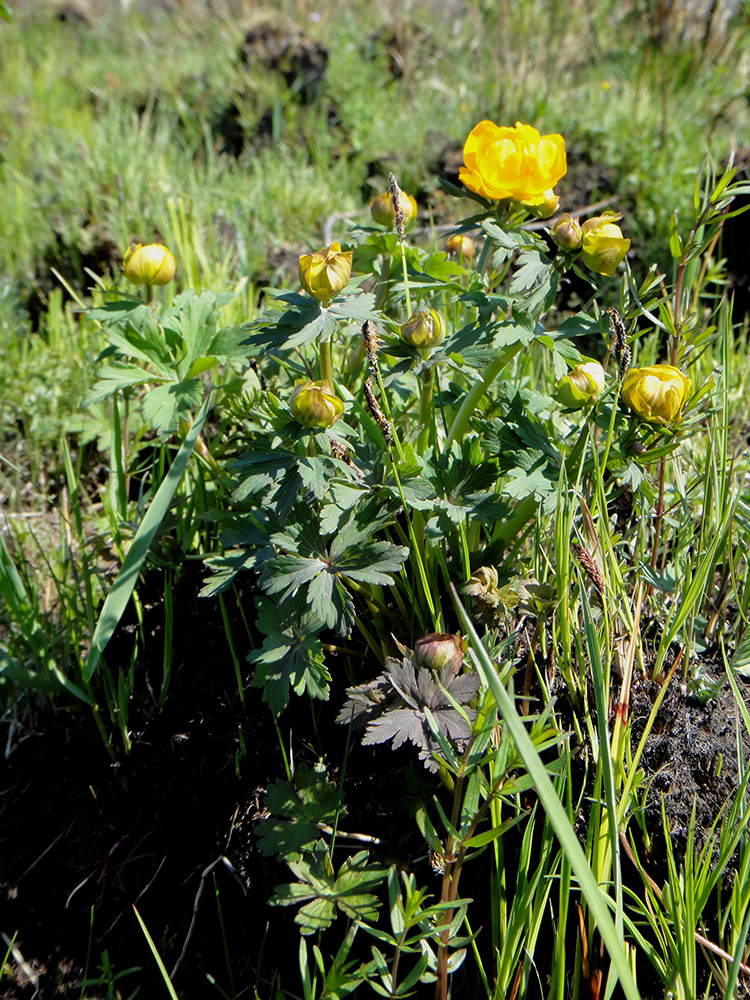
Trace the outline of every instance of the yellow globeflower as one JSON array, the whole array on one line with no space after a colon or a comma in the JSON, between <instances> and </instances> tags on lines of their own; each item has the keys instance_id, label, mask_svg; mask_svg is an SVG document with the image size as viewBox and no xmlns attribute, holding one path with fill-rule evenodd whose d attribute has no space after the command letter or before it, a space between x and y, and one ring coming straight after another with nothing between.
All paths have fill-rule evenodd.
<instances>
[{"instance_id":1,"label":"yellow globeflower","mask_svg":"<svg viewBox=\"0 0 750 1000\"><path fill-rule=\"evenodd\" d=\"M624 378L622 386L622 397L628 407L636 414L645 420L661 424L667 424L680 418L683 407L690 393L692 385L692 381L678 369L670 365L658 364L641 368L631 369Z\"/></svg>"},{"instance_id":2,"label":"yellow globeflower","mask_svg":"<svg viewBox=\"0 0 750 1000\"><path fill-rule=\"evenodd\" d=\"M620 262L624 259L630 246L630 240L623 237L621 229L615 222L621 218L620 213L604 213L603 215L588 219L581 225L582 237L583 262L596 273L612 276Z\"/></svg>"},{"instance_id":3,"label":"yellow globeflower","mask_svg":"<svg viewBox=\"0 0 750 1000\"><path fill-rule=\"evenodd\" d=\"M591 405L599 399L605 387L605 373L603 367L597 362L585 362L576 365L557 382L555 389L555 396L562 405L576 409Z\"/></svg>"},{"instance_id":4,"label":"yellow globeflower","mask_svg":"<svg viewBox=\"0 0 750 1000\"><path fill-rule=\"evenodd\" d=\"M331 427L343 413L344 407L343 401L333 393L330 386L326 380L316 381L302 379L295 381L295 387L290 400L290 410L297 421L305 427Z\"/></svg>"},{"instance_id":5,"label":"yellow globeflower","mask_svg":"<svg viewBox=\"0 0 750 1000\"><path fill-rule=\"evenodd\" d=\"M370 204L370 209L373 220L380 225L391 228L395 222L395 210L390 192L385 192L374 198ZM416 200L411 196L400 190L399 195L399 205L404 216L404 226L408 225L417 215L418 210Z\"/></svg>"},{"instance_id":6,"label":"yellow globeflower","mask_svg":"<svg viewBox=\"0 0 750 1000\"><path fill-rule=\"evenodd\" d=\"M441 344L445 336L445 332L441 316L433 309L416 311L410 320L400 326L399 331L402 340L409 345L421 349L431 349Z\"/></svg>"},{"instance_id":7,"label":"yellow globeflower","mask_svg":"<svg viewBox=\"0 0 750 1000\"><path fill-rule=\"evenodd\" d=\"M551 193L555 185L566 172L567 168L564 138L560 134L541 135L534 127L518 123L513 127L500 127L489 121L481 121L469 134L464 147L464 164L458 176L467 188L490 200L512 199L527 206L537 206L549 203Z\"/></svg>"},{"instance_id":8,"label":"yellow globeflower","mask_svg":"<svg viewBox=\"0 0 750 1000\"><path fill-rule=\"evenodd\" d=\"M353 251L343 252L339 243L333 243L327 248L322 248L314 253L302 255L299 259L299 280L305 291L316 299L325 307L345 288L349 281L352 265Z\"/></svg>"},{"instance_id":9,"label":"yellow globeflower","mask_svg":"<svg viewBox=\"0 0 750 1000\"><path fill-rule=\"evenodd\" d=\"M176 261L171 252L165 246L158 244L145 245L135 244L128 249L123 262L125 277L132 283L136 285L167 285L173 278L176 271Z\"/></svg>"}]
</instances>

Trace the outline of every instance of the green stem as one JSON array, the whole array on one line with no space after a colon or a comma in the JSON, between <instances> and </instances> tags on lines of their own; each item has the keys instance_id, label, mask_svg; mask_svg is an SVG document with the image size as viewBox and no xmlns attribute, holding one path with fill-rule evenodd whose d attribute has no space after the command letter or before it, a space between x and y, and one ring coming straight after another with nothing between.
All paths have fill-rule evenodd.
<instances>
[{"instance_id":1,"label":"green stem","mask_svg":"<svg viewBox=\"0 0 750 1000\"><path fill-rule=\"evenodd\" d=\"M434 394L434 380L432 368L424 368L421 374L420 385L420 419L421 429L417 443L417 451L419 455L424 454L431 437L434 438L434 425L435 427L433 402Z\"/></svg>"},{"instance_id":2,"label":"green stem","mask_svg":"<svg viewBox=\"0 0 750 1000\"><path fill-rule=\"evenodd\" d=\"M521 350L523 344L517 343L509 346L487 367L483 379L473 385L466 395L453 422L446 438L444 449L447 453L454 441L461 441L467 429L470 420L478 403L504 366Z\"/></svg>"},{"instance_id":3,"label":"green stem","mask_svg":"<svg viewBox=\"0 0 750 1000\"><path fill-rule=\"evenodd\" d=\"M321 340L319 345L320 355L320 372L321 380L325 381L332 392L334 386L333 375L332 348L332 338L325 340Z\"/></svg>"},{"instance_id":4,"label":"green stem","mask_svg":"<svg viewBox=\"0 0 750 1000\"><path fill-rule=\"evenodd\" d=\"M431 615L435 632L441 632L443 628L442 623L442 615L436 609L433 601L428 579L418 540L409 514L409 510L400 479L396 463L391 453L391 464L394 476L404 509L411 545L411 554L416 562L424 597Z\"/></svg>"},{"instance_id":5,"label":"green stem","mask_svg":"<svg viewBox=\"0 0 750 1000\"><path fill-rule=\"evenodd\" d=\"M412 314L409 285L404 241L402 240L400 244L401 259L405 293L405 301L407 317L407 320L411 318Z\"/></svg>"}]
</instances>

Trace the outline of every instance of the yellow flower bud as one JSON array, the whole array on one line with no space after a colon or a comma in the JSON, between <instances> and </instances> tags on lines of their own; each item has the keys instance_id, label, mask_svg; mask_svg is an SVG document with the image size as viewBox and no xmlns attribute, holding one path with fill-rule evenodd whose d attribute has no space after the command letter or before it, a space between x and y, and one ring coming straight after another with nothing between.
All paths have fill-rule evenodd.
<instances>
[{"instance_id":1,"label":"yellow flower bud","mask_svg":"<svg viewBox=\"0 0 750 1000\"><path fill-rule=\"evenodd\" d=\"M557 246L566 251L572 251L580 248L582 241L582 229L580 224L576 218L572 218L568 215L565 215L557 221L550 231L550 235L553 241Z\"/></svg>"},{"instance_id":2,"label":"yellow flower bud","mask_svg":"<svg viewBox=\"0 0 750 1000\"><path fill-rule=\"evenodd\" d=\"M538 203L529 203L522 201L515 201L514 203L517 207L526 211L535 217L541 219L546 219L554 215L559 206L560 198L554 191L550 189L544 193L544 197L542 201Z\"/></svg>"},{"instance_id":3,"label":"yellow flower bud","mask_svg":"<svg viewBox=\"0 0 750 1000\"><path fill-rule=\"evenodd\" d=\"M583 258L585 265L596 273L612 276L620 262L624 259L630 246L630 240L623 237L620 227L614 224L621 217L620 213L604 213L603 215L587 219L582 226L582 238Z\"/></svg>"},{"instance_id":4,"label":"yellow flower bud","mask_svg":"<svg viewBox=\"0 0 750 1000\"><path fill-rule=\"evenodd\" d=\"M390 192L386 192L371 200L370 209L373 220L378 224L392 229L395 222L395 210ZM399 197L399 204L404 216L404 223L405 227L412 220L416 218L418 211L416 201L412 196L400 190Z\"/></svg>"},{"instance_id":5,"label":"yellow flower bud","mask_svg":"<svg viewBox=\"0 0 750 1000\"><path fill-rule=\"evenodd\" d=\"M591 405L598 400L604 390L605 382L605 373L603 367L597 362L585 362L574 366L567 375L563 376L556 385L555 396L564 406L576 409Z\"/></svg>"},{"instance_id":6,"label":"yellow flower bud","mask_svg":"<svg viewBox=\"0 0 750 1000\"><path fill-rule=\"evenodd\" d=\"M475 245L473 240L469 237L465 235L455 235L446 240L446 251L448 256L469 262L475 254Z\"/></svg>"},{"instance_id":7,"label":"yellow flower bud","mask_svg":"<svg viewBox=\"0 0 750 1000\"><path fill-rule=\"evenodd\" d=\"M662 424L666 424L679 419L684 405L690 393L692 385L692 381L678 369L670 365L656 365L631 369L624 378L622 385L622 397L627 406L637 415L647 421Z\"/></svg>"},{"instance_id":8,"label":"yellow flower bud","mask_svg":"<svg viewBox=\"0 0 750 1000\"><path fill-rule=\"evenodd\" d=\"M324 380L316 381L302 379L295 381L295 387L290 400L290 410L295 419L305 427L331 427L344 412L344 402L333 393L329 384Z\"/></svg>"},{"instance_id":9,"label":"yellow flower bud","mask_svg":"<svg viewBox=\"0 0 750 1000\"><path fill-rule=\"evenodd\" d=\"M443 323L439 314L433 309L417 311L409 321L400 327L400 335L404 342L414 347L422 349L430 349L436 347L443 341L445 334Z\"/></svg>"},{"instance_id":10,"label":"yellow flower bud","mask_svg":"<svg viewBox=\"0 0 750 1000\"><path fill-rule=\"evenodd\" d=\"M167 285L173 278L176 271L176 262L174 256L164 245L156 244L147 245L135 244L128 249L123 262L125 277L132 283L136 285Z\"/></svg>"},{"instance_id":11,"label":"yellow flower bud","mask_svg":"<svg viewBox=\"0 0 750 1000\"><path fill-rule=\"evenodd\" d=\"M465 165L460 169L459 178L465 186L485 198L492 200L512 199L523 203L525 207L542 205L548 202L550 192L567 170L564 138L560 134L541 135L534 127L518 123L513 127L500 127L489 121L482 121L474 128L466 140L463 153Z\"/></svg>"},{"instance_id":12,"label":"yellow flower bud","mask_svg":"<svg viewBox=\"0 0 750 1000\"><path fill-rule=\"evenodd\" d=\"M348 284L351 273L353 251L343 252L339 243L333 243L330 247L321 249L312 254L302 255L299 259L299 279L303 289L320 302L323 307L327 307L331 302Z\"/></svg>"}]
</instances>

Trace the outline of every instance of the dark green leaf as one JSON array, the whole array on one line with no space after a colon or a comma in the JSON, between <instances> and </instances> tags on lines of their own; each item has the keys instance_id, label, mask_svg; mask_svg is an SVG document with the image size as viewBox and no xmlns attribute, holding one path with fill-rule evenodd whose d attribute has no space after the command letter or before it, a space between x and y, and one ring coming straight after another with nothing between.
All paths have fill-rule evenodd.
<instances>
[{"instance_id":1,"label":"dark green leaf","mask_svg":"<svg viewBox=\"0 0 750 1000\"><path fill-rule=\"evenodd\" d=\"M257 666L251 685L263 689L263 700L268 703L273 713L278 716L288 705L290 686L298 696L308 691L309 696L327 700L330 677L324 663L322 644L315 634L324 626L306 606L303 598L293 599L279 606L262 597L257 603L259 628L266 633L262 648L251 653L247 659Z\"/></svg>"},{"instance_id":2,"label":"dark green leaf","mask_svg":"<svg viewBox=\"0 0 750 1000\"><path fill-rule=\"evenodd\" d=\"M332 824L345 810L339 808L339 794L335 785L327 780L325 768L321 763L311 769L304 763L297 768L293 783L281 780L269 786L264 802L265 808L273 815L261 822L256 831L261 852L268 856L274 854L285 857L312 847L321 835L317 823Z\"/></svg>"},{"instance_id":3,"label":"dark green leaf","mask_svg":"<svg viewBox=\"0 0 750 1000\"><path fill-rule=\"evenodd\" d=\"M387 870L379 866L368 865L368 851L363 851L346 860L340 868L338 876L334 874L325 844L319 841L313 852L307 852L297 861L289 862L289 866L300 881L294 884L276 887L275 894L271 901L271 905L290 905L308 898L312 901L301 908L294 920L301 926L302 935L308 935L328 927L335 917L337 907L351 919L359 921L372 921L376 919L379 900L368 890L375 889L387 876Z\"/></svg>"}]
</instances>

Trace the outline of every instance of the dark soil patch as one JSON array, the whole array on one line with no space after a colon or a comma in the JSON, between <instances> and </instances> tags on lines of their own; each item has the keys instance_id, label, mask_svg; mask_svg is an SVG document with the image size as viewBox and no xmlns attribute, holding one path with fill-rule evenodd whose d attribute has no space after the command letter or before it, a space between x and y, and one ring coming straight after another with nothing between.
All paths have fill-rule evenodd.
<instances>
[{"instance_id":1,"label":"dark soil patch","mask_svg":"<svg viewBox=\"0 0 750 1000\"><path fill-rule=\"evenodd\" d=\"M649 791L646 801L645 816L646 827L654 843L651 855L656 874L649 872L658 883L666 877L662 804L674 855L679 865L684 858L689 833L692 828L696 850L700 851L704 846L715 820L734 799L741 784L737 740L741 735L744 760L750 755L747 738L729 682L722 685L718 671L705 678L715 686L711 697L692 696L686 686L673 679L658 712L654 726L647 739L642 760ZM644 679L634 685L632 696L632 747L636 747L661 686L655 682Z\"/></svg>"}]
</instances>

